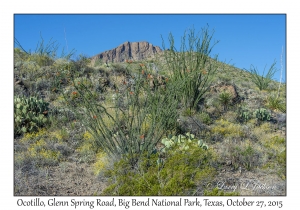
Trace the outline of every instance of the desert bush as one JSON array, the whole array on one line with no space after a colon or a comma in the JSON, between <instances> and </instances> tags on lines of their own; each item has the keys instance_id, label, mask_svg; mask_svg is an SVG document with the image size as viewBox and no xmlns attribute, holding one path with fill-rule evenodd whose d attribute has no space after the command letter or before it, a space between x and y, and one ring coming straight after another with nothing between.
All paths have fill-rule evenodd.
<instances>
[{"instance_id":1,"label":"desert bush","mask_svg":"<svg viewBox=\"0 0 300 210\"><path fill-rule=\"evenodd\" d=\"M281 149L280 146L283 147L284 147L286 142L284 138L280 138L279 136L275 136L270 139L266 140L265 139L264 145L265 147L270 149L279 151Z\"/></svg>"},{"instance_id":2,"label":"desert bush","mask_svg":"<svg viewBox=\"0 0 300 210\"><path fill-rule=\"evenodd\" d=\"M34 143L36 140L41 138L47 134L47 132L45 128L43 128L36 131L37 132L26 133L24 134L22 139L19 141L24 144L30 143Z\"/></svg>"},{"instance_id":3,"label":"desert bush","mask_svg":"<svg viewBox=\"0 0 300 210\"><path fill-rule=\"evenodd\" d=\"M93 166L94 170L94 174L97 176L98 176L104 173L105 169L107 169L107 167L111 161L108 157L106 153L102 151L99 151L96 155L96 160Z\"/></svg>"},{"instance_id":4,"label":"desert bush","mask_svg":"<svg viewBox=\"0 0 300 210\"><path fill-rule=\"evenodd\" d=\"M57 58L63 58L70 59L70 57L74 54L74 50L73 49L70 53L66 54L63 49L60 56L58 56L58 51L59 45L56 41L52 41L52 39L51 38L47 44L46 45L42 36L41 35L41 39L37 44L36 48L34 52L24 50L24 49L21 44L17 39L15 39L15 43L19 48L18 53L20 54L19 50L23 53L21 54L26 54L26 59L27 61L36 63L39 67L52 65Z\"/></svg>"},{"instance_id":5,"label":"desert bush","mask_svg":"<svg viewBox=\"0 0 300 210\"><path fill-rule=\"evenodd\" d=\"M216 120L214 125L211 130L214 135L219 134L225 137L238 137L240 138L245 136L245 134L241 125L233 123L223 119L219 119L221 120Z\"/></svg>"},{"instance_id":6,"label":"desert bush","mask_svg":"<svg viewBox=\"0 0 300 210\"><path fill-rule=\"evenodd\" d=\"M220 118L225 120L231 123L235 123L233 124L237 123L237 120L238 116L236 112L232 111L227 111L225 114L224 112Z\"/></svg>"},{"instance_id":7,"label":"desert bush","mask_svg":"<svg viewBox=\"0 0 300 210\"><path fill-rule=\"evenodd\" d=\"M94 61L93 60L94 67L98 67L103 65L104 63L102 59L98 59Z\"/></svg>"},{"instance_id":8,"label":"desert bush","mask_svg":"<svg viewBox=\"0 0 300 210\"><path fill-rule=\"evenodd\" d=\"M199 117L202 122L208 125L212 123L212 120L210 116L207 112L200 112L202 113L198 114Z\"/></svg>"},{"instance_id":9,"label":"desert bush","mask_svg":"<svg viewBox=\"0 0 300 210\"><path fill-rule=\"evenodd\" d=\"M94 138L89 132L85 132L83 135L83 141L80 145L76 150L79 154L80 158L79 157L79 162L88 162L88 163L93 161L95 157L95 155L98 151L99 148L97 147L96 142Z\"/></svg>"},{"instance_id":10,"label":"desert bush","mask_svg":"<svg viewBox=\"0 0 300 210\"><path fill-rule=\"evenodd\" d=\"M24 97L28 94L26 94L27 92L25 88L19 85L14 85L14 96L17 97Z\"/></svg>"},{"instance_id":11,"label":"desert bush","mask_svg":"<svg viewBox=\"0 0 300 210\"><path fill-rule=\"evenodd\" d=\"M88 66L91 62L91 59L87 56L83 54L80 54L77 58L75 62L79 67L80 68L84 68Z\"/></svg>"},{"instance_id":12,"label":"desert bush","mask_svg":"<svg viewBox=\"0 0 300 210\"><path fill-rule=\"evenodd\" d=\"M247 147L243 148L239 147L235 147L234 149L233 156L233 164L236 168L236 166L241 164L243 166L248 170L252 169L257 162L257 157L253 155L255 155L255 151L249 144Z\"/></svg>"},{"instance_id":13,"label":"desert bush","mask_svg":"<svg viewBox=\"0 0 300 210\"><path fill-rule=\"evenodd\" d=\"M58 142L66 142L69 138L69 134L66 128L65 127L61 128L61 126L59 130L55 130L51 132L49 131L50 136L51 136L58 140Z\"/></svg>"},{"instance_id":14,"label":"desert bush","mask_svg":"<svg viewBox=\"0 0 300 210\"><path fill-rule=\"evenodd\" d=\"M128 69L129 68L125 68L127 67L121 64L113 64L112 67L112 73L115 75L120 75L118 76L123 75L127 75L129 74Z\"/></svg>"},{"instance_id":15,"label":"desert bush","mask_svg":"<svg viewBox=\"0 0 300 210\"><path fill-rule=\"evenodd\" d=\"M263 157L263 153L260 146L258 146L250 140L249 139L242 141L237 141L228 139L228 140L223 142L219 144L219 146L221 150L221 159L227 160L226 164L231 166L233 170L241 169L245 169L250 171L262 165L264 161Z\"/></svg>"},{"instance_id":16,"label":"desert bush","mask_svg":"<svg viewBox=\"0 0 300 210\"><path fill-rule=\"evenodd\" d=\"M27 62L31 62L37 65L37 67L48 66L52 65L54 62L53 57L52 59L49 55L45 54L42 54L38 53L40 54L35 53L37 54L32 54L29 56L28 57Z\"/></svg>"},{"instance_id":17,"label":"desert bush","mask_svg":"<svg viewBox=\"0 0 300 210\"><path fill-rule=\"evenodd\" d=\"M132 169L131 164L124 160L122 160L116 163L113 169L108 170L105 174L110 178L110 184L103 192L104 195L125 195L129 196L133 195L138 196L159 196L182 195L194 195L197 191L197 185L203 184L212 180L216 173L215 169L210 165L214 159L214 153L210 150L204 150L198 146L192 147L192 146L187 150L181 151L174 148L173 152L168 154L166 158L163 162L159 162L159 154L153 154L150 156L146 155L140 158L138 166L136 169Z\"/></svg>"},{"instance_id":18,"label":"desert bush","mask_svg":"<svg viewBox=\"0 0 300 210\"><path fill-rule=\"evenodd\" d=\"M218 118L223 112L222 107L219 100L217 96L213 96L209 98L207 98L206 103L206 108L207 106L206 111L214 118Z\"/></svg>"},{"instance_id":19,"label":"desert bush","mask_svg":"<svg viewBox=\"0 0 300 210\"><path fill-rule=\"evenodd\" d=\"M57 165L58 163L61 158L61 153L58 151L57 151L47 148L47 146L46 142L42 139L31 145L30 146L28 149L28 156L33 159L35 160L33 160L38 166L53 165Z\"/></svg>"},{"instance_id":20,"label":"desert bush","mask_svg":"<svg viewBox=\"0 0 300 210\"><path fill-rule=\"evenodd\" d=\"M189 116L194 116L196 113L196 111L189 108L187 108L182 111L182 116L186 117Z\"/></svg>"},{"instance_id":21,"label":"desert bush","mask_svg":"<svg viewBox=\"0 0 300 210\"><path fill-rule=\"evenodd\" d=\"M70 154L71 150L66 144L66 143L57 138L51 133L49 134L46 129L41 129L36 132L27 133L22 137L18 143L22 147L22 151L15 152L15 159L16 157L15 166L19 168L25 167L24 169L30 166L29 168L34 167L40 167L57 165L62 159L66 157Z\"/></svg>"},{"instance_id":22,"label":"desert bush","mask_svg":"<svg viewBox=\"0 0 300 210\"><path fill-rule=\"evenodd\" d=\"M286 142L285 138L278 136L273 136L273 137L265 139L264 139L262 143L266 150L267 160L263 166L262 167L263 169L267 169L275 171L282 179L285 179L286 175Z\"/></svg>"},{"instance_id":23,"label":"desert bush","mask_svg":"<svg viewBox=\"0 0 300 210\"><path fill-rule=\"evenodd\" d=\"M165 50L165 45L163 40L164 55L163 56L166 63L166 67L168 71L168 75L173 83L177 83L178 86L180 86L179 90L176 94L176 98L181 102L185 108L193 109L197 108L198 103L203 96L208 90L217 69L217 62L209 57L210 54L213 48L216 43L211 44L211 40L213 36L213 32L211 35L208 29L202 29L201 35L195 34L195 30L191 29L188 34L188 40L186 43L186 31L182 39L181 45L180 47L180 51L177 51L175 47L173 35L170 32L169 39L170 49Z\"/></svg>"}]
</instances>

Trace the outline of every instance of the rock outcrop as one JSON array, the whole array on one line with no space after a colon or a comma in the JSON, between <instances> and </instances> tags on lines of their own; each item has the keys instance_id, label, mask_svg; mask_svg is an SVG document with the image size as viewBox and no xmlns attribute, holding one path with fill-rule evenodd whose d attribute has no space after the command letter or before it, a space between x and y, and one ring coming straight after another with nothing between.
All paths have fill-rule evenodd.
<instances>
[{"instance_id":1,"label":"rock outcrop","mask_svg":"<svg viewBox=\"0 0 300 210\"><path fill-rule=\"evenodd\" d=\"M235 85L229 84L227 84L222 82L220 83L210 87L210 91L211 93L215 93L219 94L223 92L228 92L231 96L232 103L236 103L243 99L238 95L237 89Z\"/></svg>"},{"instance_id":2,"label":"rock outcrop","mask_svg":"<svg viewBox=\"0 0 300 210\"><path fill-rule=\"evenodd\" d=\"M142 42L129 42L127 41L116 48L101 53L92 57L92 62L94 62L99 59L100 59L105 63L119 62L123 62L126 60L132 60L136 61L151 57L152 57L157 53L163 52L162 51L159 46L154 46L150 43L144 41Z\"/></svg>"}]
</instances>

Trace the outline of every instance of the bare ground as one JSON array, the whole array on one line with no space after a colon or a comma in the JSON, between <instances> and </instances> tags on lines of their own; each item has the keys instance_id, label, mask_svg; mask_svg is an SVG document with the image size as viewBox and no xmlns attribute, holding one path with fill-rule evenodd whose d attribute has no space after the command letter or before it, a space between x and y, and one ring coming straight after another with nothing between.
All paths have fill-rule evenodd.
<instances>
[{"instance_id":1,"label":"bare ground","mask_svg":"<svg viewBox=\"0 0 300 210\"><path fill-rule=\"evenodd\" d=\"M88 196L99 195L106 186L106 180L101 180L95 176L92 170L92 166L85 163L80 164L75 162L63 162L58 166L54 166L41 170L35 169L35 172L23 174L21 170L15 171L15 195L17 196L21 195L32 196Z\"/></svg>"}]
</instances>

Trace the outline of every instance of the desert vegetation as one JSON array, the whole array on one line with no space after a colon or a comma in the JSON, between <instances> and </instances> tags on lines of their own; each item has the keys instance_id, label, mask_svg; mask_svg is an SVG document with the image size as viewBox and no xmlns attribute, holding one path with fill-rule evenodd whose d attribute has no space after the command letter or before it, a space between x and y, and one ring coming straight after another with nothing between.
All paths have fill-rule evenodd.
<instances>
[{"instance_id":1,"label":"desert vegetation","mask_svg":"<svg viewBox=\"0 0 300 210\"><path fill-rule=\"evenodd\" d=\"M14 50L14 195L187 195L191 196L198 195L286 195L286 85L272 80L275 70L275 61L266 74L260 75L258 70L253 67L245 71L219 61L217 57L212 58L211 52L216 43L212 43L213 32L204 27L198 34L194 29L184 32L179 51L175 47L175 41L171 33L168 39L170 47L152 58L136 61L129 58L124 62L107 64L101 61L91 62L91 58L81 55L72 61L72 53L58 55L56 42L46 43L42 39L35 52L26 52L18 42L19 47ZM223 186L238 186L236 190ZM248 183L249 188L243 187Z\"/></svg>"}]
</instances>

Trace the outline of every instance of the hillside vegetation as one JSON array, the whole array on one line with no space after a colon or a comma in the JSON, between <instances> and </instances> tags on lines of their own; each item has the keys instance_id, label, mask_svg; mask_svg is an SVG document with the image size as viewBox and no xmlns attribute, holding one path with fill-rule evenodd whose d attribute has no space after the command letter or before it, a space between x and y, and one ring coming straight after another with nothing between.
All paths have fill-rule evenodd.
<instances>
[{"instance_id":1,"label":"hillside vegetation","mask_svg":"<svg viewBox=\"0 0 300 210\"><path fill-rule=\"evenodd\" d=\"M135 61L129 58L123 63L104 63L100 60L92 63L90 58L79 56L75 61L70 59L71 54L58 57L55 46L51 41L46 46L43 41L36 52L29 53L19 47L14 50L14 195L193 195L285 195L286 173L286 86L272 80L275 63L266 75L260 75L256 69L244 71L210 57L210 53L215 43L211 43L212 35L208 29L203 29L199 38L192 30L188 32L187 41L182 43L180 50L175 49L172 34L169 38L171 48L150 59Z\"/></svg>"}]
</instances>

